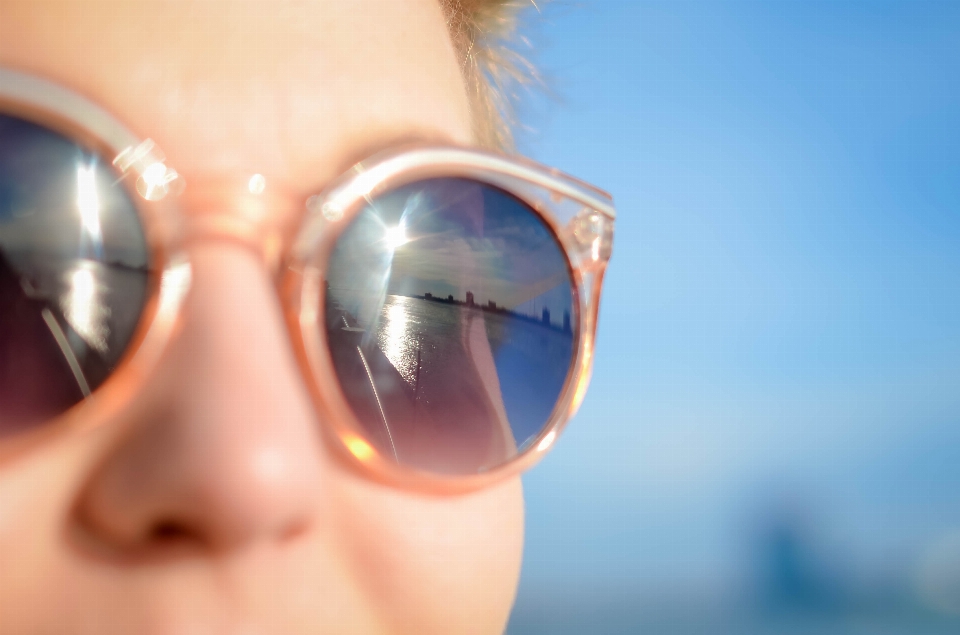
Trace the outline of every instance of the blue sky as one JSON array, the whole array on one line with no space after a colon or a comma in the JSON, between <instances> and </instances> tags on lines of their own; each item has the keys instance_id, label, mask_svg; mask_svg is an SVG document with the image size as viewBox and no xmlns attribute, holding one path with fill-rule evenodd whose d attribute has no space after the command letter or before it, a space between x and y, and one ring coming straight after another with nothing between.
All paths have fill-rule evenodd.
<instances>
[{"instance_id":1,"label":"blue sky","mask_svg":"<svg viewBox=\"0 0 960 635\"><path fill-rule=\"evenodd\" d=\"M531 129L520 135L521 151L611 191L619 208L614 255L606 285L593 384L583 408L553 452L525 481L529 514L525 567L511 633L548 632L550 607L567 606L567 622L616 613L599 632L631 632L681 606L684 613L732 612L747 620L782 586L769 535L796 535L809 584L843 604L893 593L894 602L950 623L953 608L929 582L960 570L960 556L930 574L930 566L960 528L960 180L960 3L947 1L685 0L597 0L548 6L532 40L556 98L532 100L523 111ZM634 610L602 608L617 596Z\"/></svg>"}]
</instances>

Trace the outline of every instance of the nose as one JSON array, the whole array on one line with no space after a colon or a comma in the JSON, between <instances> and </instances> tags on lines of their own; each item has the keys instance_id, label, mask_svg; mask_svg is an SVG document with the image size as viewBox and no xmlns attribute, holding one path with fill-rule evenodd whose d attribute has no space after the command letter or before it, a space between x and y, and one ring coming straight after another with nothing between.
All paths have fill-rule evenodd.
<instances>
[{"instance_id":1,"label":"nose","mask_svg":"<svg viewBox=\"0 0 960 635\"><path fill-rule=\"evenodd\" d=\"M193 282L182 311L182 324L153 378L123 422L124 433L109 447L79 497L76 519L98 540L124 550L153 550L175 543L191 542L213 551L236 549L255 542L284 540L311 527L323 463L316 418L288 339L274 284L262 262L249 250L225 241L204 241L189 247Z\"/></svg>"}]
</instances>

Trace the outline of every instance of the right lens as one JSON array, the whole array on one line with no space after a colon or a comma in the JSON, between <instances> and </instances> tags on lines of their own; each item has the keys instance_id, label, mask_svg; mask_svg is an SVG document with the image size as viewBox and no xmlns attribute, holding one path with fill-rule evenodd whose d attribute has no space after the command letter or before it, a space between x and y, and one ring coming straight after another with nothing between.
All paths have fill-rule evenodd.
<instances>
[{"instance_id":1,"label":"right lens","mask_svg":"<svg viewBox=\"0 0 960 635\"><path fill-rule=\"evenodd\" d=\"M328 264L326 298L326 333L333 364L344 394L362 427L361 436L381 454L403 465L441 474L473 474L497 467L518 455L540 436L559 402L576 350L577 316L573 281L564 251L549 227L524 201L496 187L467 179L445 178L416 182L374 198L340 235Z\"/></svg>"},{"instance_id":2,"label":"right lens","mask_svg":"<svg viewBox=\"0 0 960 635\"><path fill-rule=\"evenodd\" d=\"M148 293L149 254L136 208L118 181L111 164L63 135L20 118L0 114L0 436L30 427L64 412L102 384L120 360L137 327Z\"/></svg>"}]
</instances>

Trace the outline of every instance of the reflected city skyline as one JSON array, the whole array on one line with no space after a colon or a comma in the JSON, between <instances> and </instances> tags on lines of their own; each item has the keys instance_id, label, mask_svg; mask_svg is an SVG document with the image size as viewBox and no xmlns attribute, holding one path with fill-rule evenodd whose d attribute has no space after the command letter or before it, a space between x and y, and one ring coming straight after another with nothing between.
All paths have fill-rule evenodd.
<instances>
[{"instance_id":1,"label":"reflected city skyline","mask_svg":"<svg viewBox=\"0 0 960 635\"><path fill-rule=\"evenodd\" d=\"M549 307L543 306L539 312L525 313L507 308L498 304L495 300L489 299L484 302L477 302L474 294L470 291L466 291L463 301L450 294L446 297L436 296L429 292L419 295L413 295L403 296L429 301L457 305L486 312L496 313L542 325L551 328L558 329L566 333L572 333L571 310L567 309L562 312L562 317L559 323L555 321Z\"/></svg>"},{"instance_id":2,"label":"reflected city skyline","mask_svg":"<svg viewBox=\"0 0 960 635\"><path fill-rule=\"evenodd\" d=\"M371 202L339 237L329 277L335 287L352 290L364 302L390 294L411 297L453 298L467 303L467 293L474 295L475 303L487 306L492 300L497 308L542 320L544 308L561 329L564 312L573 315L572 279L563 249L541 218L520 200L496 188L462 179L434 179L389 192ZM359 312L359 305L348 308Z\"/></svg>"}]
</instances>

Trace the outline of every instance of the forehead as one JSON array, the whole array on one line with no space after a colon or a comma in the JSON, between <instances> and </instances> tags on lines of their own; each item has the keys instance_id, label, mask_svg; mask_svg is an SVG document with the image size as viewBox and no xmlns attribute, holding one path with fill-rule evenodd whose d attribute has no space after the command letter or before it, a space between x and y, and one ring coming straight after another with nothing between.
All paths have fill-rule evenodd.
<instances>
[{"instance_id":1,"label":"forehead","mask_svg":"<svg viewBox=\"0 0 960 635\"><path fill-rule=\"evenodd\" d=\"M0 65L35 73L78 91L115 114L140 136L155 139L181 174L226 175L259 172L284 182L292 189L311 190L372 150L392 142L418 138L459 143L470 143L469 109L462 79L439 5L433 0L199 1L0 0Z\"/></svg>"}]
</instances>

